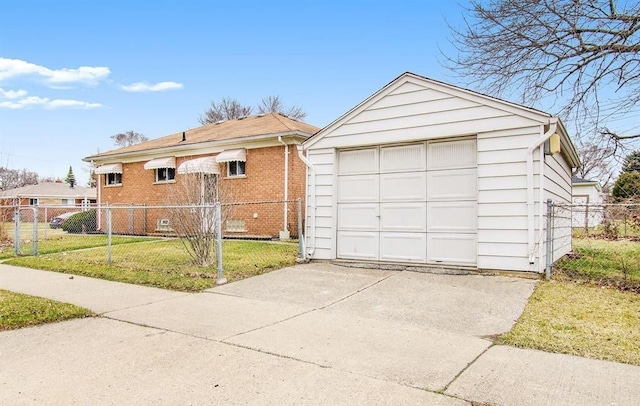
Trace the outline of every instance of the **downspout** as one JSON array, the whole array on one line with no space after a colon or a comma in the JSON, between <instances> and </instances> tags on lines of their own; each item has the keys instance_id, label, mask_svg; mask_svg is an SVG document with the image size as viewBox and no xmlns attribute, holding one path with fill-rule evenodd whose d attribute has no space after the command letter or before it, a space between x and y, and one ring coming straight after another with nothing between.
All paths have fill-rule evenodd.
<instances>
[{"instance_id":1,"label":"downspout","mask_svg":"<svg viewBox=\"0 0 640 406\"><path fill-rule=\"evenodd\" d=\"M543 230L545 226L545 222L546 218L544 213L546 205L545 200L544 182L545 178L544 176L545 158L545 151L544 144L541 144L539 148L540 159L539 166L540 179L539 182L539 206L538 215L539 223L538 221L539 238L542 243L542 236L544 235ZM542 252L542 244L540 244L538 252ZM538 264L538 266L542 265L544 266L546 264Z\"/></svg>"},{"instance_id":2,"label":"downspout","mask_svg":"<svg viewBox=\"0 0 640 406\"><path fill-rule=\"evenodd\" d=\"M288 180L289 174L288 159L289 151L288 144L282 141L282 137L278 135L278 141L284 145L284 195L283 232L287 234L288 228Z\"/></svg>"},{"instance_id":3,"label":"downspout","mask_svg":"<svg viewBox=\"0 0 640 406\"><path fill-rule=\"evenodd\" d=\"M543 133L528 149L526 154L527 174L527 201L528 233L528 242L529 264L532 265L535 263L535 202L534 179L534 162L533 152L540 146L542 153L540 161L544 161L544 142L552 136L556 132L558 119L552 116L549 120L549 130ZM543 175L542 168L544 163L541 162L541 169L539 187L540 185L540 196L543 196ZM542 205L542 199L539 204Z\"/></svg>"},{"instance_id":4,"label":"downspout","mask_svg":"<svg viewBox=\"0 0 640 406\"><path fill-rule=\"evenodd\" d=\"M315 203L316 199L315 192L315 170L314 165L304 156L302 145L298 145L297 148L299 158L306 166L308 170L307 185L308 197L309 201L305 205L310 208L311 213L307 216L306 209L305 210L305 217L309 219L309 232L310 236L307 236L310 242L310 247L306 250L306 254L308 257L312 257L315 251L315 211L316 207Z\"/></svg>"},{"instance_id":5,"label":"downspout","mask_svg":"<svg viewBox=\"0 0 640 406\"><path fill-rule=\"evenodd\" d=\"M97 230L102 230L101 223L101 180L102 176L100 175L96 175L97 181Z\"/></svg>"}]
</instances>

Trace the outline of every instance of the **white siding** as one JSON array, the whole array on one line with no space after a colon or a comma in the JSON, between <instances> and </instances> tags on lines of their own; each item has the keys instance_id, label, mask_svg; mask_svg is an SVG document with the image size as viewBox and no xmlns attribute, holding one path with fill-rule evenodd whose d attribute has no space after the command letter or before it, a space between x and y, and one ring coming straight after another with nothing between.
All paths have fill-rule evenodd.
<instances>
[{"instance_id":1,"label":"white siding","mask_svg":"<svg viewBox=\"0 0 640 406\"><path fill-rule=\"evenodd\" d=\"M311 172L307 171L307 186L316 185L314 190L308 189L308 194L315 193L315 209L311 207L313 198L308 195L306 200L307 204L306 211L306 227L307 247L315 247L314 259L335 259L335 219L334 209L335 205L334 196L334 189L335 153L333 149L315 149L308 152L308 159L314 165L315 179L311 179ZM310 218L315 214L315 221Z\"/></svg>"},{"instance_id":2,"label":"white siding","mask_svg":"<svg viewBox=\"0 0 640 406\"><path fill-rule=\"evenodd\" d=\"M436 88L416 83L407 82L394 89L390 89L390 94L372 103L326 134L312 148L341 148L454 137L504 129L526 127L540 123L532 119L514 115L505 110L484 104L470 97L461 98Z\"/></svg>"},{"instance_id":3,"label":"white siding","mask_svg":"<svg viewBox=\"0 0 640 406\"><path fill-rule=\"evenodd\" d=\"M572 199L571 174L571 169L561 154L545 155L544 184L544 201L550 199L555 203L571 203ZM552 260L555 261L571 251L572 247L571 240L572 227L571 229L571 214L570 210L560 210L557 217L554 220L553 236L552 238L553 256ZM546 262L546 254L542 262Z\"/></svg>"},{"instance_id":4,"label":"white siding","mask_svg":"<svg viewBox=\"0 0 640 406\"><path fill-rule=\"evenodd\" d=\"M540 126L535 126L478 134L478 267L484 269L505 269L521 271L531 271L528 255L528 233L527 184L526 167L527 149L540 135ZM534 160L534 175L535 196L538 197L539 185L539 161ZM502 256L510 259L499 265L497 258Z\"/></svg>"}]
</instances>

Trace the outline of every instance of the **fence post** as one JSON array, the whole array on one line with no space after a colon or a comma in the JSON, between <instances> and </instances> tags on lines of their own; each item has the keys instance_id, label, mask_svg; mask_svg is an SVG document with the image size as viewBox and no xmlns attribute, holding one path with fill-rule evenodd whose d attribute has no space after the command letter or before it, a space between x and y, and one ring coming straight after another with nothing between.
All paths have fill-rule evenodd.
<instances>
[{"instance_id":1,"label":"fence post","mask_svg":"<svg viewBox=\"0 0 640 406\"><path fill-rule=\"evenodd\" d=\"M215 206L215 229L216 243L217 275L216 284L219 285L226 284L227 282L223 275L223 245L222 230L221 207L221 203L216 201Z\"/></svg>"},{"instance_id":2,"label":"fence post","mask_svg":"<svg viewBox=\"0 0 640 406\"><path fill-rule=\"evenodd\" d=\"M306 260L304 245L304 239L302 221L302 211L301 200L299 197L296 201L297 205L297 223L298 227L299 255L300 260Z\"/></svg>"},{"instance_id":3,"label":"fence post","mask_svg":"<svg viewBox=\"0 0 640 406\"><path fill-rule=\"evenodd\" d=\"M551 199L547 199L547 212L546 214L547 218L546 241L546 259L545 276L546 280L550 280L551 276L551 270L553 262L552 241L553 215L552 217L553 204Z\"/></svg>"},{"instance_id":4,"label":"fence post","mask_svg":"<svg viewBox=\"0 0 640 406\"><path fill-rule=\"evenodd\" d=\"M19 207L15 207L14 218L14 252L16 256L20 255L20 211Z\"/></svg>"},{"instance_id":5,"label":"fence post","mask_svg":"<svg viewBox=\"0 0 640 406\"><path fill-rule=\"evenodd\" d=\"M112 266L112 211L111 207L106 207L106 211L107 241L107 264Z\"/></svg>"},{"instance_id":6,"label":"fence post","mask_svg":"<svg viewBox=\"0 0 640 406\"><path fill-rule=\"evenodd\" d=\"M32 243L32 255L37 257L38 253L38 208L39 207L36 206L32 207L33 213L33 222Z\"/></svg>"},{"instance_id":7,"label":"fence post","mask_svg":"<svg viewBox=\"0 0 640 406\"><path fill-rule=\"evenodd\" d=\"M48 209L46 206L44 209L44 220L43 235L43 240L47 241L47 232L48 214Z\"/></svg>"}]
</instances>

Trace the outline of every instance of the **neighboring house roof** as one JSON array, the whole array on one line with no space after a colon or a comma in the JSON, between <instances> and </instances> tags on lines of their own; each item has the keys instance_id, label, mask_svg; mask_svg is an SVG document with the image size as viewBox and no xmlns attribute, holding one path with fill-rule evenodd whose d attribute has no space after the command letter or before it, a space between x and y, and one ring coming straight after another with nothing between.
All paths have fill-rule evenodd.
<instances>
[{"instance_id":1,"label":"neighboring house roof","mask_svg":"<svg viewBox=\"0 0 640 406\"><path fill-rule=\"evenodd\" d=\"M601 186L599 182L595 180L589 180L581 178L576 176L572 176L572 186L574 187L579 186L577 187L586 186L595 186L599 191L601 188Z\"/></svg>"},{"instance_id":2,"label":"neighboring house roof","mask_svg":"<svg viewBox=\"0 0 640 406\"><path fill-rule=\"evenodd\" d=\"M298 135L306 138L316 133L319 128L278 113L267 113L219 122L143 142L138 144L101 153L86 157L84 161L101 160L126 155L140 154L157 150L172 149L189 146L192 148L198 144L219 142L231 140L245 141L254 138L274 137L288 135Z\"/></svg>"},{"instance_id":3,"label":"neighboring house roof","mask_svg":"<svg viewBox=\"0 0 640 406\"><path fill-rule=\"evenodd\" d=\"M96 189L79 186L72 188L66 183L54 182L47 182L34 185L28 185L23 187L1 191L0 192L0 198L44 198L77 199L96 199Z\"/></svg>"},{"instance_id":4,"label":"neighboring house roof","mask_svg":"<svg viewBox=\"0 0 640 406\"><path fill-rule=\"evenodd\" d=\"M468 99L509 112L515 115L526 117L544 124L549 122L551 115L541 111L463 88L432 79L409 72L405 72L390 82L381 89L331 123L326 126L304 142L305 150L316 143L327 134L388 94L396 88L407 82L412 82L418 84L427 84L442 91L464 99ZM558 119L558 132L561 136L562 150L572 167L580 167L580 161L577 152L566 131L562 122Z\"/></svg>"}]
</instances>

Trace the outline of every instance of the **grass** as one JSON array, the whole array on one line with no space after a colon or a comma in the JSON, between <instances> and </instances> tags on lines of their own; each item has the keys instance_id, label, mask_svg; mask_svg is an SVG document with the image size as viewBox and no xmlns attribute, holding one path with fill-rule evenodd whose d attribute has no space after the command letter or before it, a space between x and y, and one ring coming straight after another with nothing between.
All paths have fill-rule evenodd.
<instances>
[{"instance_id":1,"label":"grass","mask_svg":"<svg viewBox=\"0 0 640 406\"><path fill-rule=\"evenodd\" d=\"M55 322L73 318L84 317L91 315L91 311L74 305L62 303L52 300L11 292L4 290L0 290L0 331L9 330L38 325L45 323Z\"/></svg>"},{"instance_id":2,"label":"grass","mask_svg":"<svg viewBox=\"0 0 640 406\"><path fill-rule=\"evenodd\" d=\"M215 265L204 267L193 266L191 259L185 251L180 241L175 240L158 240L116 245L112 247L112 264L108 266L106 246L78 251L60 252L34 257L22 257L6 261L7 264L80 275L181 291L200 291L214 286L217 271ZM289 244L258 241L241 241L225 241L223 252L224 276L231 282L294 264L298 249L297 244Z\"/></svg>"},{"instance_id":3,"label":"grass","mask_svg":"<svg viewBox=\"0 0 640 406\"><path fill-rule=\"evenodd\" d=\"M640 294L572 282L558 282L552 281L539 283L520 318L513 329L499 339L500 343L518 347L538 349L549 352L570 354L590 358L640 365Z\"/></svg>"},{"instance_id":4,"label":"grass","mask_svg":"<svg viewBox=\"0 0 640 406\"><path fill-rule=\"evenodd\" d=\"M107 244L107 235L95 235L69 234L63 233L48 237L47 240L38 241L38 251L39 255L90 248L104 246ZM112 236L112 245L126 244L154 240L153 238L132 236ZM0 248L0 260L15 257L13 245ZM20 252L27 254L31 254L33 248L32 241L20 244Z\"/></svg>"},{"instance_id":5,"label":"grass","mask_svg":"<svg viewBox=\"0 0 640 406\"><path fill-rule=\"evenodd\" d=\"M573 254L563 258L554 265L554 271L558 279L565 280L577 280L592 281L599 284L626 287L633 290L636 285L640 293L640 242L635 241L621 240L577 239L573 239Z\"/></svg>"}]
</instances>

